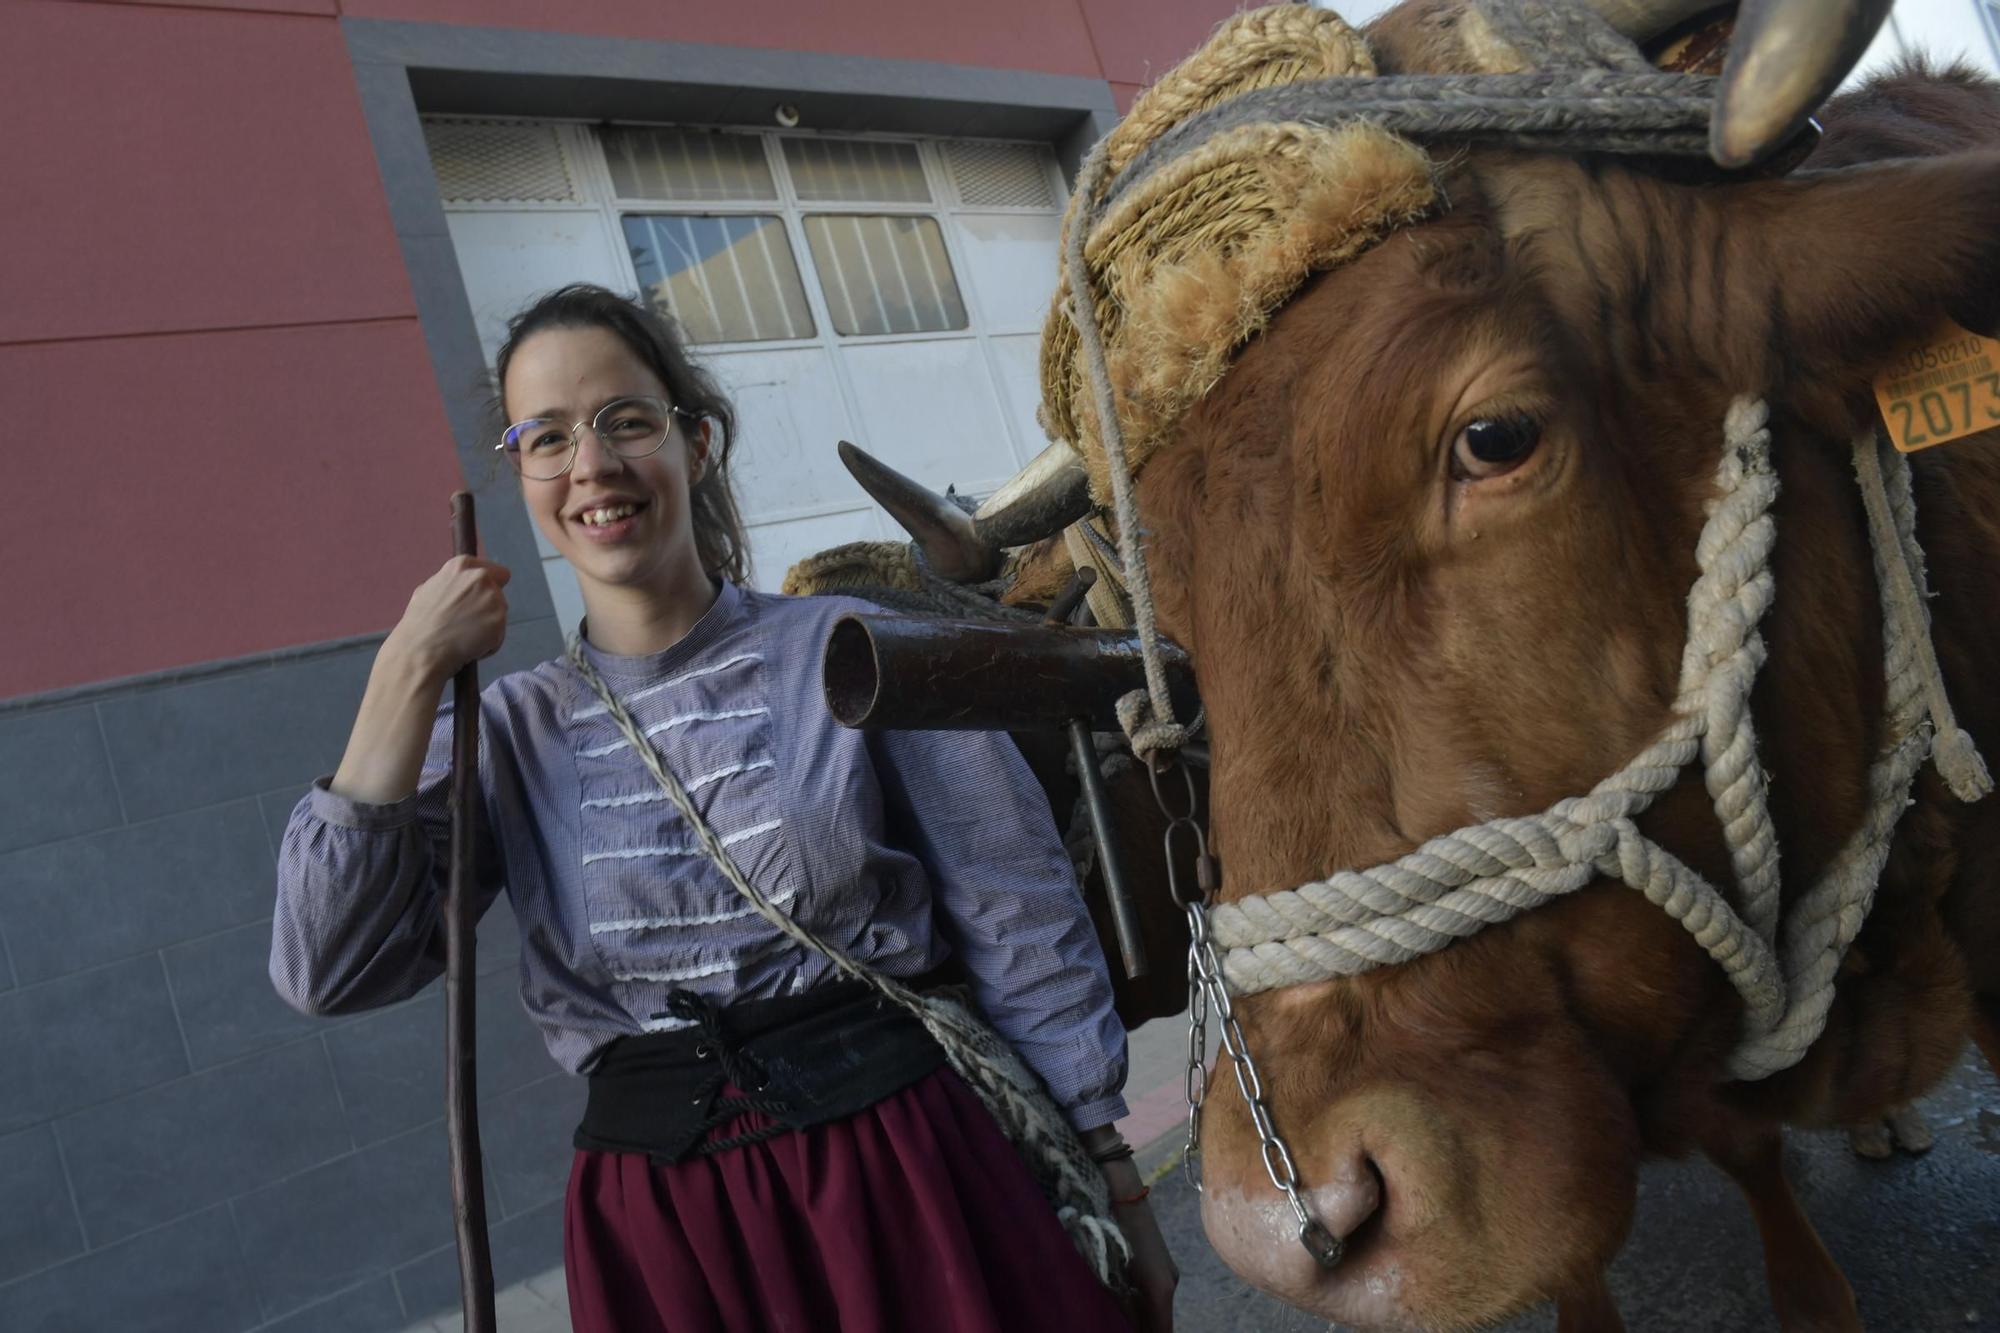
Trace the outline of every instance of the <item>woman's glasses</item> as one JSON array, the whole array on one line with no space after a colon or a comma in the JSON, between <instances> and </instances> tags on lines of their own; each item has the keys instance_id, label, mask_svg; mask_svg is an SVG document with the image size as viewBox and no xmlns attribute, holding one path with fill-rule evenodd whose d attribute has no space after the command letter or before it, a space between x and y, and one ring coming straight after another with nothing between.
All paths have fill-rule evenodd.
<instances>
[{"instance_id":1,"label":"woman's glasses","mask_svg":"<svg viewBox=\"0 0 2000 1333\"><path fill-rule=\"evenodd\" d=\"M669 437L675 416L696 422L701 415L672 405L654 396L620 398L604 405L590 422L567 423L538 417L508 425L496 447L504 452L522 478L549 481L565 474L574 462L583 429L588 426L607 449L625 459L641 459L659 451Z\"/></svg>"}]
</instances>

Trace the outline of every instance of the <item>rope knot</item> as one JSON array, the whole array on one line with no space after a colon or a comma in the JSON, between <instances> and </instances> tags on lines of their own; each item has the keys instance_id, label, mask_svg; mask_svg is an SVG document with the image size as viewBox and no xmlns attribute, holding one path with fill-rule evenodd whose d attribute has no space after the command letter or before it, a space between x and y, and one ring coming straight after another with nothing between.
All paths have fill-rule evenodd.
<instances>
[{"instance_id":1,"label":"rope knot","mask_svg":"<svg viewBox=\"0 0 2000 1333\"><path fill-rule=\"evenodd\" d=\"M1142 689L1132 691L1120 698L1115 705L1116 716L1135 754L1143 761L1158 751L1176 751L1193 739L1195 728L1189 725L1157 719L1148 692Z\"/></svg>"}]
</instances>

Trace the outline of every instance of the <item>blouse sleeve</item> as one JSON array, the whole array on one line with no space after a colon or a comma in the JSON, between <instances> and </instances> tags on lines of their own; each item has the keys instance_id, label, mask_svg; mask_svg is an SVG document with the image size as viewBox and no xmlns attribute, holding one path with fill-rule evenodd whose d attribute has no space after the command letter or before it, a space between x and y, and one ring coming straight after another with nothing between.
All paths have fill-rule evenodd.
<instances>
[{"instance_id":1,"label":"blouse sleeve","mask_svg":"<svg viewBox=\"0 0 2000 1333\"><path fill-rule=\"evenodd\" d=\"M1100 946L1043 793L1015 746L1004 734L961 732L872 732L893 837L920 858L932 880L937 924L969 975L976 999L987 1018L1046 1084L1077 1130L1093 1129L1125 1116L1126 1045Z\"/></svg>"},{"instance_id":2,"label":"blouse sleeve","mask_svg":"<svg viewBox=\"0 0 2000 1333\"><path fill-rule=\"evenodd\" d=\"M335 1014L375 1008L413 995L444 971L442 911L449 865L448 783L453 709L449 689L435 723L417 792L391 804L355 802L328 789L329 778L318 779L292 812L278 854L276 900L269 971L278 994L292 1007L309 1014ZM487 818L480 819L475 871L475 916L483 915L501 889L498 857ZM481 788L485 789L494 728L482 725Z\"/></svg>"}]
</instances>

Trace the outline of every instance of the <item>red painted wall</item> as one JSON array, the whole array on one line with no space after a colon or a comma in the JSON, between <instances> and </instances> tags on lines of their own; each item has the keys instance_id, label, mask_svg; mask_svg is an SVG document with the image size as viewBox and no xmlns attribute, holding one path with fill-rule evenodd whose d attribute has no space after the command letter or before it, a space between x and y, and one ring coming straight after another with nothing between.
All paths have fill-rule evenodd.
<instances>
[{"instance_id":1,"label":"red painted wall","mask_svg":"<svg viewBox=\"0 0 2000 1333\"><path fill-rule=\"evenodd\" d=\"M461 481L338 25L340 15L567 31L1025 69L1111 80L1120 108L1236 7L1232 0L952 0L576 0L560 6L532 0L11 0L0 7L0 49L10 53L3 170L9 184L0 303L0 405L38 431L8 473L0 535L1 698L387 628L417 580L439 562L441 499Z\"/></svg>"}]
</instances>

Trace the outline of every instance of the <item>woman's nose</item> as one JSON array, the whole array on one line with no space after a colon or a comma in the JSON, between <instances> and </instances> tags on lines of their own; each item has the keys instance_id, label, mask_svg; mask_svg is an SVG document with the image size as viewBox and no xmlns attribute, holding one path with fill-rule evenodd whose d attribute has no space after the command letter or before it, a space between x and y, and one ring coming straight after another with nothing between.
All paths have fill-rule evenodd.
<instances>
[{"instance_id":1,"label":"woman's nose","mask_svg":"<svg viewBox=\"0 0 2000 1333\"><path fill-rule=\"evenodd\" d=\"M600 477L618 474L625 469L625 460L606 445L592 426L584 425L577 432L572 472L574 478Z\"/></svg>"}]
</instances>

